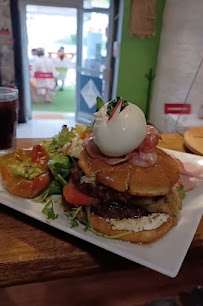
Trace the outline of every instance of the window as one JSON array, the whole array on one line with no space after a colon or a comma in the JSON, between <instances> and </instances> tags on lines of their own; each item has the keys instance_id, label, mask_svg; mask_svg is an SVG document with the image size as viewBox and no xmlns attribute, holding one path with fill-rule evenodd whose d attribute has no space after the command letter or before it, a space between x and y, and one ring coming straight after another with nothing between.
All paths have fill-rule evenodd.
<instances>
[{"instance_id":1,"label":"window","mask_svg":"<svg viewBox=\"0 0 203 306\"><path fill-rule=\"evenodd\" d=\"M110 0L84 0L83 4L84 2L83 6L85 9L98 8L109 8L110 6Z\"/></svg>"}]
</instances>

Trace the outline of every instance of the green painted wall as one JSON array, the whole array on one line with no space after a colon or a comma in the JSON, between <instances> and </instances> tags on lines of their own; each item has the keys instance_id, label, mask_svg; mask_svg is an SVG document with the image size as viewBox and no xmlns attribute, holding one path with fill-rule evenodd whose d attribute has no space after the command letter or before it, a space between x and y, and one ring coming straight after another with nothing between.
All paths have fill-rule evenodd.
<instances>
[{"instance_id":1,"label":"green painted wall","mask_svg":"<svg viewBox=\"0 0 203 306\"><path fill-rule=\"evenodd\" d=\"M122 36L121 49L120 62L118 84L117 95L120 96L129 101L135 103L146 113L147 90L148 84L145 74L148 73L150 68L153 68L153 71L155 71L159 46L161 26L162 22L162 17L165 4L165 0L157 0L156 15L155 36L151 38L140 39L140 38L134 35L133 37L129 38L129 26L130 16L131 0L124 0L125 3L124 14Z\"/></svg>"}]
</instances>

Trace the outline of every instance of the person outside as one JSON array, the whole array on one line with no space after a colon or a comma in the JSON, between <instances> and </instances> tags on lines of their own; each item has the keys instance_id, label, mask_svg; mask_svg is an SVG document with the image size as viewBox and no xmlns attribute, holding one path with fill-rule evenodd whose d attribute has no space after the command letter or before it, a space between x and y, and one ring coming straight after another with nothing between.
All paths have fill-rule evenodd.
<instances>
[{"instance_id":1,"label":"person outside","mask_svg":"<svg viewBox=\"0 0 203 306\"><path fill-rule=\"evenodd\" d=\"M35 89L36 89L35 93L33 97L33 102L37 104L37 94L42 94L44 98L44 101L48 103L52 103L53 102L51 98L49 97L49 93L55 89L55 82L54 80L56 73L54 65L51 59L46 57L44 54L44 50L42 48L38 48L37 50L37 54L38 58L34 61L33 65L32 74L35 80Z\"/></svg>"},{"instance_id":2,"label":"person outside","mask_svg":"<svg viewBox=\"0 0 203 306\"><path fill-rule=\"evenodd\" d=\"M33 97L33 100L36 101L35 87L36 85L35 80L33 74L33 64L36 60L38 58L37 54L37 50L38 49L34 48L32 49L31 50L31 55L32 55L30 59L29 57L29 69L30 79L30 83L31 93Z\"/></svg>"},{"instance_id":3,"label":"person outside","mask_svg":"<svg viewBox=\"0 0 203 306\"><path fill-rule=\"evenodd\" d=\"M60 88L59 90L63 91L65 81L67 73L68 67L68 58L64 51L64 47L62 47L58 50L56 60L56 73L57 71L56 80L56 86L58 85L58 81L61 80L62 83Z\"/></svg>"},{"instance_id":4,"label":"person outside","mask_svg":"<svg viewBox=\"0 0 203 306\"><path fill-rule=\"evenodd\" d=\"M37 58L37 50L38 49L35 48L31 49L31 55L32 55L30 59L29 58L29 62L30 70L32 70L32 68L33 64Z\"/></svg>"}]
</instances>

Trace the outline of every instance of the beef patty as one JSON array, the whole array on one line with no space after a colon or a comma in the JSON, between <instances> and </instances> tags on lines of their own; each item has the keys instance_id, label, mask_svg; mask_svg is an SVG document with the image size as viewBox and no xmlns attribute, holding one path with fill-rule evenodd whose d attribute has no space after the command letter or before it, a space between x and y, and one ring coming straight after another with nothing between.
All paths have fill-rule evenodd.
<instances>
[{"instance_id":1,"label":"beef patty","mask_svg":"<svg viewBox=\"0 0 203 306\"><path fill-rule=\"evenodd\" d=\"M108 202L103 202L98 205L99 206L92 207L91 211L95 213L94 214L105 219L115 219L120 220L118 219L133 218L139 218L143 216L145 216L149 214L145 209L137 207L138 206L132 205L118 205L114 203Z\"/></svg>"},{"instance_id":2,"label":"beef patty","mask_svg":"<svg viewBox=\"0 0 203 306\"><path fill-rule=\"evenodd\" d=\"M96 182L92 183L80 183L82 177L85 176L84 172L77 166L75 166L71 171L71 176L73 180L73 181L80 191L84 193L93 197L100 198L104 201L106 202L111 201L118 201L123 203L127 203L127 202L130 197L130 196L127 192L123 193L112 189L111 188Z\"/></svg>"},{"instance_id":3,"label":"beef patty","mask_svg":"<svg viewBox=\"0 0 203 306\"><path fill-rule=\"evenodd\" d=\"M100 198L102 201L98 206L92 207L91 211L95 214L101 217L106 218L120 219L129 218L138 218L142 216L145 216L149 214L145 209L137 207L134 203L132 204L127 202L133 197L126 193L122 193L114 190L108 187L98 183L80 183L81 178L85 175L81 169L76 165L71 171L71 176L74 183L80 191L84 193L93 197Z\"/></svg>"}]
</instances>

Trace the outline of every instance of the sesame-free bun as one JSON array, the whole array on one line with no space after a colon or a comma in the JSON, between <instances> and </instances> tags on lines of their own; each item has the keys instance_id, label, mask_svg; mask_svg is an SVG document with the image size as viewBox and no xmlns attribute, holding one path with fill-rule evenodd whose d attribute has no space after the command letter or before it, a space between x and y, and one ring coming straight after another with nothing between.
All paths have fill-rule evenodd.
<instances>
[{"instance_id":1,"label":"sesame-free bun","mask_svg":"<svg viewBox=\"0 0 203 306\"><path fill-rule=\"evenodd\" d=\"M166 222L165 222L157 228L156 229L139 231L140 232L132 232L126 235L119 238L117 239L124 241L126 241L134 243L148 243L153 242L159 239L165 235L171 228L177 224L177 217L169 217ZM109 236L113 236L126 233L128 231L120 230L113 230L110 223L106 219L102 218L99 217L91 213L89 217L92 228L99 232L100 233Z\"/></svg>"},{"instance_id":2,"label":"sesame-free bun","mask_svg":"<svg viewBox=\"0 0 203 306\"><path fill-rule=\"evenodd\" d=\"M169 194L172 188L177 182L179 178L179 170L177 164L172 157L160 149L156 148L156 152L158 157L157 163L153 166L145 168L136 166L129 161L124 162L113 166L109 165L102 161L90 157L85 150L81 153L78 161L79 166L88 177L96 176L96 181L113 189L122 192L127 192L131 195L147 196L151 196L164 195Z\"/></svg>"}]
</instances>

